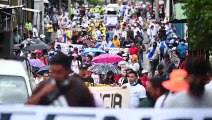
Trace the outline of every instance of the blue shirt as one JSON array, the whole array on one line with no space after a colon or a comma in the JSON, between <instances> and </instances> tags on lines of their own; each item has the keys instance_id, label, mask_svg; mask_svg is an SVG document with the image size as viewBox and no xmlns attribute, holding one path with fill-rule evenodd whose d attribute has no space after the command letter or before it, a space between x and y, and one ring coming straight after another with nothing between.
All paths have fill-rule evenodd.
<instances>
[{"instance_id":1,"label":"blue shirt","mask_svg":"<svg viewBox=\"0 0 212 120\"><path fill-rule=\"evenodd\" d=\"M177 48L178 52L179 51L181 58L185 58L186 56L186 52L188 49L188 45L185 45L179 44Z\"/></svg>"}]
</instances>

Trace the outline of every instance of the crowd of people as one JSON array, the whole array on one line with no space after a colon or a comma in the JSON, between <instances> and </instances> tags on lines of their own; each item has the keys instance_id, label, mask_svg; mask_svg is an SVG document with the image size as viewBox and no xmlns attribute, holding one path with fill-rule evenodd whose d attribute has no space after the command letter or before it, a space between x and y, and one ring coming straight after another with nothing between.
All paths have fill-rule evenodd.
<instances>
[{"instance_id":1,"label":"crowd of people","mask_svg":"<svg viewBox=\"0 0 212 120\"><path fill-rule=\"evenodd\" d=\"M87 9L82 13L77 7L72 14L65 10L47 9L44 20L45 31L45 35L39 35L37 28L28 21L25 26L28 36L24 39L31 40L29 39L39 38L52 47L47 50L40 50L30 51L26 57L30 60L35 59L41 61L43 65L39 67L35 66L32 67L36 83L38 87L26 104L34 104L47 105L51 104L63 106L88 106L86 107L96 106L101 100L92 95L84 83L85 82L92 86L99 84L103 84L112 87L120 87L124 89L129 89L130 102L129 108L146 107L164 108L179 107L212 107L212 95L208 88L211 88L211 68L207 61L201 58L196 58L189 54L189 46L187 41L183 38L179 37L174 26L170 23L166 23L162 20L158 21L150 18L146 18L142 10L132 10L128 7L120 9L123 19L115 26L110 27L106 26L104 20L100 19L102 15L93 13ZM105 54L109 54L112 47L120 50L115 54L123 58L123 60L112 64L118 71L118 73L111 71L101 74L89 70L89 68L97 64L93 62L93 59L101 54L100 52L90 52L85 54L84 49L91 48L101 49ZM55 46L55 42L70 44L68 54L64 54L60 45ZM39 70L46 66L50 67L45 73L39 73ZM72 44L83 45L82 49L77 48L73 48ZM14 43L21 43L17 39ZM147 63L149 67L143 66ZM25 56L24 51L20 51Z\"/></svg>"}]
</instances>

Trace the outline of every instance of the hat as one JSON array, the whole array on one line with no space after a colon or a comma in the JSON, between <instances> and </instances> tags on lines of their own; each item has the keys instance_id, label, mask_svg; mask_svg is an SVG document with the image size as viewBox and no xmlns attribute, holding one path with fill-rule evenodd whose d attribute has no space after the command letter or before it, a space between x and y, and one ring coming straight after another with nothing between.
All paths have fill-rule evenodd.
<instances>
[{"instance_id":1,"label":"hat","mask_svg":"<svg viewBox=\"0 0 212 120\"><path fill-rule=\"evenodd\" d=\"M75 53L73 53L72 55L73 57L77 57L79 56Z\"/></svg>"},{"instance_id":2,"label":"hat","mask_svg":"<svg viewBox=\"0 0 212 120\"><path fill-rule=\"evenodd\" d=\"M174 51L177 50L177 49L178 48L174 47L170 50Z\"/></svg>"},{"instance_id":3,"label":"hat","mask_svg":"<svg viewBox=\"0 0 212 120\"><path fill-rule=\"evenodd\" d=\"M42 54L42 50L37 50L36 53L38 54Z\"/></svg>"},{"instance_id":4,"label":"hat","mask_svg":"<svg viewBox=\"0 0 212 120\"><path fill-rule=\"evenodd\" d=\"M143 71L142 69L142 74L148 73L148 72L145 68Z\"/></svg>"},{"instance_id":5,"label":"hat","mask_svg":"<svg viewBox=\"0 0 212 120\"><path fill-rule=\"evenodd\" d=\"M165 80L162 84L162 86L168 90L172 91L173 92L179 92L184 91L189 89L189 85L187 81L185 81L185 77L187 76L187 72L186 71L182 69L180 69L173 71L170 75L170 80L166 81Z\"/></svg>"},{"instance_id":6,"label":"hat","mask_svg":"<svg viewBox=\"0 0 212 120\"><path fill-rule=\"evenodd\" d=\"M44 39L46 37L43 33L42 35L41 33L40 38Z\"/></svg>"}]
</instances>

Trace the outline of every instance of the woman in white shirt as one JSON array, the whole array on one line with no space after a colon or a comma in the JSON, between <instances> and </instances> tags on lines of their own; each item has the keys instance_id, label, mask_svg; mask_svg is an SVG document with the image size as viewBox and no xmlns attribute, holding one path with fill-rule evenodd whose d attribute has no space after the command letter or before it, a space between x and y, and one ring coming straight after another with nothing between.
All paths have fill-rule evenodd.
<instances>
[{"instance_id":1,"label":"woman in white shirt","mask_svg":"<svg viewBox=\"0 0 212 120\"><path fill-rule=\"evenodd\" d=\"M132 62L131 60L132 63L128 65L130 66L127 66L131 69L132 69L137 72L139 71L140 67L139 62L138 64L138 59L137 55L132 55L132 60L131 58Z\"/></svg>"},{"instance_id":2,"label":"woman in white shirt","mask_svg":"<svg viewBox=\"0 0 212 120\"><path fill-rule=\"evenodd\" d=\"M78 55L76 53L73 53L72 57L73 55L73 60L71 62L71 69L74 73L79 74L80 70L81 63L78 59L77 61Z\"/></svg>"}]
</instances>

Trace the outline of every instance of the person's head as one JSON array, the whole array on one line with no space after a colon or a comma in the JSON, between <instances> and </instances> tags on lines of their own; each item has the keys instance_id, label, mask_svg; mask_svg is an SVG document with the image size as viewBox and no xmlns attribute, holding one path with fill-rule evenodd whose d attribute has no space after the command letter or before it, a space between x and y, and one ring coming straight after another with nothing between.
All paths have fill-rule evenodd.
<instances>
[{"instance_id":1,"label":"person's head","mask_svg":"<svg viewBox=\"0 0 212 120\"><path fill-rule=\"evenodd\" d=\"M75 53L72 54L74 60L76 60L78 57L79 56Z\"/></svg>"},{"instance_id":2,"label":"person's head","mask_svg":"<svg viewBox=\"0 0 212 120\"><path fill-rule=\"evenodd\" d=\"M91 62L93 58L92 55L87 55L86 61L87 60L89 62Z\"/></svg>"},{"instance_id":3,"label":"person's head","mask_svg":"<svg viewBox=\"0 0 212 120\"><path fill-rule=\"evenodd\" d=\"M31 22L28 18L27 23L31 23Z\"/></svg>"},{"instance_id":4,"label":"person's head","mask_svg":"<svg viewBox=\"0 0 212 120\"><path fill-rule=\"evenodd\" d=\"M48 80L49 78L49 74L48 73L44 73L43 76L43 77L44 80Z\"/></svg>"},{"instance_id":5,"label":"person's head","mask_svg":"<svg viewBox=\"0 0 212 120\"><path fill-rule=\"evenodd\" d=\"M135 44L133 43L131 43L131 47L135 47Z\"/></svg>"},{"instance_id":6,"label":"person's head","mask_svg":"<svg viewBox=\"0 0 212 120\"><path fill-rule=\"evenodd\" d=\"M204 93L204 87L209 78L208 79L208 75L207 75L211 68L210 67L209 61L208 63L204 58L190 57L192 58L190 58L186 60L185 69L187 71L188 75L187 75L186 79L188 82L190 86L189 91L190 94L196 97L201 97Z\"/></svg>"},{"instance_id":7,"label":"person's head","mask_svg":"<svg viewBox=\"0 0 212 120\"><path fill-rule=\"evenodd\" d=\"M143 71L142 69L142 73L143 77L148 77L148 72L145 68Z\"/></svg>"},{"instance_id":8,"label":"person's head","mask_svg":"<svg viewBox=\"0 0 212 120\"><path fill-rule=\"evenodd\" d=\"M167 92L169 92L162 86L162 82L164 81L163 77L155 77L151 79L148 83L146 87L147 95L147 96L150 100L155 101L162 95Z\"/></svg>"},{"instance_id":9,"label":"person's head","mask_svg":"<svg viewBox=\"0 0 212 120\"><path fill-rule=\"evenodd\" d=\"M165 62L169 62L170 60L170 55L169 54L165 54L164 57Z\"/></svg>"},{"instance_id":10,"label":"person's head","mask_svg":"<svg viewBox=\"0 0 212 120\"><path fill-rule=\"evenodd\" d=\"M154 26L152 24L150 28L153 29L154 29Z\"/></svg>"},{"instance_id":11,"label":"person's head","mask_svg":"<svg viewBox=\"0 0 212 120\"><path fill-rule=\"evenodd\" d=\"M117 40L117 36L115 34L114 39Z\"/></svg>"},{"instance_id":12,"label":"person's head","mask_svg":"<svg viewBox=\"0 0 212 120\"><path fill-rule=\"evenodd\" d=\"M114 78L114 72L112 71L108 71L107 74L107 79L113 80Z\"/></svg>"},{"instance_id":13,"label":"person's head","mask_svg":"<svg viewBox=\"0 0 212 120\"><path fill-rule=\"evenodd\" d=\"M156 48L157 46L157 42L154 42L153 44L153 48Z\"/></svg>"},{"instance_id":14,"label":"person's head","mask_svg":"<svg viewBox=\"0 0 212 120\"><path fill-rule=\"evenodd\" d=\"M36 53L36 57L39 58L43 57L42 56L42 50L38 50Z\"/></svg>"},{"instance_id":15,"label":"person's head","mask_svg":"<svg viewBox=\"0 0 212 120\"><path fill-rule=\"evenodd\" d=\"M157 71L158 69L158 74L161 75L164 73L164 67L161 63L159 66L158 64Z\"/></svg>"},{"instance_id":16,"label":"person's head","mask_svg":"<svg viewBox=\"0 0 212 120\"><path fill-rule=\"evenodd\" d=\"M131 85L135 84L136 80L137 82L138 77L137 72L136 72L132 70L128 72L129 82Z\"/></svg>"},{"instance_id":17,"label":"person's head","mask_svg":"<svg viewBox=\"0 0 212 120\"><path fill-rule=\"evenodd\" d=\"M59 53L57 54L53 57L52 58L50 62L51 70L51 77L56 80L59 81L59 82L64 80L67 79L71 71L70 66L71 65L70 62L69 57L62 53Z\"/></svg>"}]
</instances>

